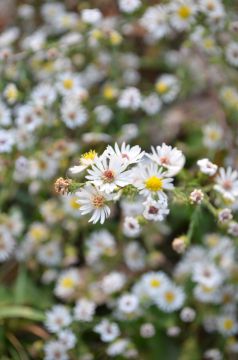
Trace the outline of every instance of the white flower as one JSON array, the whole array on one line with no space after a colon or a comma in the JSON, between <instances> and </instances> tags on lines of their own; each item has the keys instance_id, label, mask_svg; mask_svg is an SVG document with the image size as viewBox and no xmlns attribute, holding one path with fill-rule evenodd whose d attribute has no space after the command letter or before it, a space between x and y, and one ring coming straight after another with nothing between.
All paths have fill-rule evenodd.
<instances>
[{"instance_id":1,"label":"white flower","mask_svg":"<svg viewBox=\"0 0 238 360\"><path fill-rule=\"evenodd\" d=\"M0 263L3 262L9 258L12 254L16 244L14 239L9 231L3 226L1 226L0 229Z\"/></svg>"},{"instance_id":2,"label":"white flower","mask_svg":"<svg viewBox=\"0 0 238 360\"><path fill-rule=\"evenodd\" d=\"M105 125L109 123L112 119L113 117L113 113L111 109L105 105L100 105L96 107L95 106L94 112L96 116L96 121L100 123L101 124Z\"/></svg>"},{"instance_id":3,"label":"white flower","mask_svg":"<svg viewBox=\"0 0 238 360\"><path fill-rule=\"evenodd\" d=\"M125 284L126 280L126 276L122 273L114 271L105 276L104 277L101 282L101 287L105 294L112 294L121 290Z\"/></svg>"},{"instance_id":4,"label":"white flower","mask_svg":"<svg viewBox=\"0 0 238 360\"><path fill-rule=\"evenodd\" d=\"M72 319L69 310L63 305L54 305L51 310L50 310L46 312L46 316L45 325L48 330L53 333L58 333L61 329L70 325L72 321Z\"/></svg>"},{"instance_id":5,"label":"white flower","mask_svg":"<svg viewBox=\"0 0 238 360\"><path fill-rule=\"evenodd\" d=\"M95 160L94 164L92 165L92 169L89 169L86 178L88 180L98 188L108 194L113 192L117 187L123 187L129 184L128 177L129 172L125 171L128 165L120 160L115 156L112 156L108 159L107 157L103 157Z\"/></svg>"},{"instance_id":6,"label":"white flower","mask_svg":"<svg viewBox=\"0 0 238 360\"><path fill-rule=\"evenodd\" d=\"M41 106L49 106L53 104L56 99L56 93L55 89L51 84L45 83L41 83L36 87L35 87L31 95L31 97L34 103Z\"/></svg>"},{"instance_id":7,"label":"white flower","mask_svg":"<svg viewBox=\"0 0 238 360\"><path fill-rule=\"evenodd\" d=\"M184 322L188 323L192 322L195 318L196 317L196 313L194 309L189 307L184 307L181 312L180 315L181 320Z\"/></svg>"},{"instance_id":8,"label":"white flower","mask_svg":"<svg viewBox=\"0 0 238 360\"><path fill-rule=\"evenodd\" d=\"M21 105L18 109L17 111L16 124L19 128L24 128L28 131L34 131L42 122L42 117L37 114L36 109L37 108L32 105L28 104L24 105Z\"/></svg>"},{"instance_id":9,"label":"white flower","mask_svg":"<svg viewBox=\"0 0 238 360\"><path fill-rule=\"evenodd\" d=\"M64 270L59 276L54 291L55 295L61 298L67 298L73 295L76 288L79 285L80 281L80 277L77 269L72 268L70 269Z\"/></svg>"},{"instance_id":10,"label":"white flower","mask_svg":"<svg viewBox=\"0 0 238 360\"><path fill-rule=\"evenodd\" d=\"M210 263L198 263L194 265L193 274L193 280L198 283L205 286L210 287L216 287L220 285L223 281L224 278L222 273L220 271L214 264Z\"/></svg>"},{"instance_id":11,"label":"white flower","mask_svg":"<svg viewBox=\"0 0 238 360\"><path fill-rule=\"evenodd\" d=\"M198 165L201 172L210 176L216 175L215 174L216 172L218 168L219 167L215 164L214 164L206 158L205 158L197 161L197 165Z\"/></svg>"},{"instance_id":12,"label":"white flower","mask_svg":"<svg viewBox=\"0 0 238 360\"><path fill-rule=\"evenodd\" d=\"M170 21L172 26L176 29L180 31L187 29L191 23L192 24L194 21L194 17L197 9L195 4L190 0L179 0L177 1L172 3L171 8L171 16Z\"/></svg>"},{"instance_id":13,"label":"white flower","mask_svg":"<svg viewBox=\"0 0 238 360\"><path fill-rule=\"evenodd\" d=\"M126 109L137 110L140 108L142 100L140 91L137 88L133 87L129 87L122 91L118 100L118 106L121 108Z\"/></svg>"},{"instance_id":14,"label":"white flower","mask_svg":"<svg viewBox=\"0 0 238 360\"><path fill-rule=\"evenodd\" d=\"M15 141L14 140L14 134L12 130L8 130L0 129L0 153L7 153L11 152L13 146Z\"/></svg>"},{"instance_id":15,"label":"white flower","mask_svg":"<svg viewBox=\"0 0 238 360\"><path fill-rule=\"evenodd\" d=\"M87 298L83 298L79 300L78 300L74 309L74 317L76 320L88 322L92 321L95 313L95 309L96 307L95 303L91 301L86 299Z\"/></svg>"},{"instance_id":16,"label":"white flower","mask_svg":"<svg viewBox=\"0 0 238 360\"><path fill-rule=\"evenodd\" d=\"M103 156L107 156L110 160L110 157L114 157L119 159L119 161L126 165L134 164L139 162L143 157L144 155L144 151L141 151L141 150L140 146L136 145L131 147L130 145L126 144L123 142L120 149L117 143L115 145L114 150L112 146L108 146L106 150L104 151Z\"/></svg>"},{"instance_id":17,"label":"white flower","mask_svg":"<svg viewBox=\"0 0 238 360\"><path fill-rule=\"evenodd\" d=\"M57 340L52 340L48 342L47 342L44 347L45 357L44 355L44 360L68 360L69 358L69 356L67 354L67 350L60 340L56 341Z\"/></svg>"},{"instance_id":18,"label":"white flower","mask_svg":"<svg viewBox=\"0 0 238 360\"><path fill-rule=\"evenodd\" d=\"M159 272L150 272L143 275L141 280L146 293L148 295L153 299L156 300L161 293L161 289L166 288L169 281L168 277L161 271L157 271Z\"/></svg>"},{"instance_id":19,"label":"white flower","mask_svg":"<svg viewBox=\"0 0 238 360\"><path fill-rule=\"evenodd\" d=\"M145 208L143 214L144 218L150 221L163 221L165 218L169 213L167 199L161 199L157 200L157 201L149 197L143 204Z\"/></svg>"},{"instance_id":20,"label":"white flower","mask_svg":"<svg viewBox=\"0 0 238 360\"><path fill-rule=\"evenodd\" d=\"M136 218L127 216L124 220L123 225L123 233L128 237L137 237L141 232L141 228L137 219Z\"/></svg>"},{"instance_id":21,"label":"white flower","mask_svg":"<svg viewBox=\"0 0 238 360\"><path fill-rule=\"evenodd\" d=\"M230 200L230 201L234 201L237 196L238 198L238 172L230 167L226 168L228 169L221 168L220 167L219 172L215 180L216 184L214 185L214 189L220 193L221 193L224 198Z\"/></svg>"},{"instance_id":22,"label":"white flower","mask_svg":"<svg viewBox=\"0 0 238 360\"><path fill-rule=\"evenodd\" d=\"M151 93L151 94L144 98L142 103L142 107L146 114L152 116L152 115L156 115L160 110L162 106L162 103L159 97L156 93Z\"/></svg>"},{"instance_id":23,"label":"white flower","mask_svg":"<svg viewBox=\"0 0 238 360\"><path fill-rule=\"evenodd\" d=\"M204 198L204 194L201 189L195 189L190 193L189 198L192 204L201 204Z\"/></svg>"},{"instance_id":24,"label":"white flower","mask_svg":"<svg viewBox=\"0 0 238 360\"><path fill-rule=\"evenodd\" d=\"M86 260L88 264L92 265L102 256L111 256L115 255L116 251L116 243L114 238L111 233L110 233L106 230L99 230L101 231L96 231L90 234L90 236L86 241L87 252L86 253Z\"/></svg>"},{"instance_id":25,"label":"white flower","mask_svg":"<svg viewBox=\"0 0 238 360\"><path fill-rule=\"evenodd\" d=\"M141 5L141 1L139 0L118 0L119 4L119 6L120 10L127 13L131 13L138 9Z\"/></svg>"},{"instance_id":26,"label":"white flower","mask_svg":"<svg viewBox=\"0 0 238 360\"><path fill-rule=\"evenodd\" d=\"M61 330L58 334L58 335L60 342L64 345L67 350L70 349L74 348L76 344L77 340L77 339L74 333L69 329L64 329L66 330Z\"/></svg>"},{"instance_id":27,"label":"white flower","mask_svg":"<svg viewBox=\"0 0 238 360\"><path fill-rule=\"evenodd\" d=\"M77 174L83 171L87 168L93 164L98 157L96 151L92 150L89 151L81 155L80 160L80 165L71 167L69 170L73 175Z\"/></svg>"},{"instance_id":28,"label":"white flower","mask_svg":"<svg viewBox=\"0 0 238 360\"><path fill-rule=\"evenodd\" d=\"M182 307L185 299L185 295L184 292L181 287L179 287L171 283L168 283L167 286L162 289L161 288L160 296L157 297L156 303L161 310L169 313L177 310Z\"/></svg>"},{"instance_id":29,"label":"white flower","mask_svg":"<svg viewBox=\"0 0 238 360\"><path fill-rule=\"evenodd\" d=\"M222 144L221 144L224 131L223 130L221 126L217 123L211 123L206 125L202 128L204 135L203 141L205 146L211 149L215 149L219 148Z\"/></svg>"},{"instance_id":30,"label":"white flower","mask_svg":"<svg viewBox=\"0 0 238 360\"><path fill-rule=\"evenodd\" d=\"M214 19L223 15L224 15L224 8L222 2L219 0L200 0L199 3L199 5L200 11L204 12L205 15L211 18L215 18Z\"/></svg>"},{"instance_id":31,"label":"white flower","mask_svg":"<svg viewBox=\"0 0 238 360\"><path fill-rule=\"evenodd\" d=\"M142 26L146 29L152 39L158 40L164 37L170 33L171 32L169 24L168 7L165 5L157 5L155 6L151 6L147 8L143 16L140 21Z\"/></svg>"},{"instance_id":32,"label":"white flower","mask_svg":"<svg viewBox=\"0 0 238 360\"><path fill-rule=\"evenodd\" d=\"M232 66L238 67L238 43L235 43L233 42L229 44L226 49L226 58L229 64L234 65Z\"/></svg>"},{"instance_id":33,"label":"white flower","mask_svg":"<svg viewBox=\"0 0 238 360\"><path fill-rule=\"evenodd\" d=\"M124 260L128 268L133 271L137 271L142 270L145 266L145 258L146 254L144 250L139 244L138 242L134 241L133 241L126 246L124 250Z\"/></svg>"},{"instance_id":34,"label":"white flower","mask_svg":"<svg viewBox=\"0 0 238 360\"><path fill-rule=\"evenodd\" d=\"M120 330L117 324L112 322L108 322L110 321L106 319L103 319L99 324L94 327L94 331L99 334L100 334L101 340L104 342L110 342L116 339L120 334Z\"/></svg>"},{"instance_id":35,"label":"white flower","mask_svg":"<svg viewBox=\"0 0 238 360\"><path fill-rule=\"evenodd\" d=\"M218 324L218 329L220 333L226 336L229 336L237 334L238 330L238 323L236 319L235 318L234 314L225 314L219 317L217 322Z\"/></svg>"},{"instance_id":36,"label":"white flower","mask_svg":"<svg viewBox=\"0 0 238 360\"><path fill-rule=\"evenodd\" d=\"M82 21L89 24L98 24L102 18L102 14L100 10L95 8L96 9L83 9L81 12Z\"/></svg>"},{"instance_id":37,"label":"white flower","mask_svg":"<svg viewBox=\"0 0 238 360\"><path fill-rule=\"evenodd\" d=\"M62 119L68 128L73 129L80 126L84 125L87 120L88 117L86 109L77 103L71 100L65 100L63 103L61 110Z\"/></svg>"},{"instance_id":38,"label":"white flower","mask_svg":"<svg viewBox=\"0 0 238 360\"><path fill-rule=\"evenodd\" d=\"M93 213L89 221L95 223L99 221L102 225L107 217L108 218L110 214L110 209L106 202L112 200L112 196L96 189L94 186L89 184L82 188L75 194L78 198L77 202L80 206L79 210L82 215Z\"/></svg>"},{"instance_id":39,"label":"white flower","mask_svg":"<svg viewBox=\"0 0 238 360\"><path fill-rule=\"evenodd\" d=\"M138 310L139 302L137 296L133 294L127 293L129 294L123 294L118 300L118 308L119 312L126 314L130 314L135 312Z\"/></svg>"},{"instance_id":40,"label":"white flower","mask_svg":"<svg viewBox=\"0 0 238 360\"><path fill-rule=\"evenodd\" d=\"M221 298L219 289L216 287L211 287L200 284L194 288L194 298L203 303L212 303L216 304L220 302Z\"/></svg>"},{"instance_id":41,"label":"white flower","mask_svg":"<svg viewBox=\"0 0 238 360\"><path fill-rule=\"evenodd\" d=\"M129 341L126 339L117 339L116 341L111 344L110 345L107 350L107 354L112 357L120 355L125 353L125 351L129 344Z\"/></svg>"},{"instance_id":42,"label":"white flower","mask_svg":"<svg viewBox=\"0 0 238 360\"><path fill-rule=\"evenodd\" d=\"M60 74L56 87L58 89L59 93L63 95L67 95L72 96L73 93L77 91L78 88L80 88L81 82L81 78L77 75L73 73L68 72L64 72L66 73Z\"/></svg>"},{"instance_id":43,"label":"white flower","mask_svg":"<svg viewBox=\"0 0 238 360\"><path fill-rule=\"evenodd\" d=\"M155 86L156 90L158 93L163 102L168 103L172 102L177 96L179 92L180 88L180 86L178 80L174 75L168 74L162 74L156 82Z\"/></svg>"},{"instance_id":44,"label":"white flower","mask_svg":"<svg viewBox=\"0 0 238 360\"><path fill-rule=\"evenodd\" d=\"M177 174L183 167L185 162L185 158L181 150L179 150L175 147L176 148L172 148L172 146L167 145L163 142L162 146L157 146L156 148L152 147L151 146L152 154L146 154L146 156L159 165L163 167L167 170L166 174L168 174L165 176L173 176Z\"/></svg>"},{"instance_id":45,"label":"white flower","mask_svg":"<svg viewBox=\"0 0 238 360\"><path fill-rule=\"evenodd\" d=\"M6 107L6 105L2 102L0 100L0 125L3 126L7 126L11 125L12 120L11 119L11 114L10 109Z\"/></svg>"},{"instance_id":46,"label":"white flower","mask_svg":"<svg viewBox=\"0 0 238 360\"><path fill-rule=\"evenodd\" d=\"M158 196L158 198L165 198L167 197L163 190L172 190L174 187L172 183L173 179L171 178L166 178L168 172L163 172L163 168L158 168L158 164L152 163L142 165L141 162L136 169L132 173L132 177L137 176L137 181L132 182L136 188L137 187L140 191L140 195L141 194L146 197L151 196L153 197Z\"/></svg>"},{"instance_id":47,"label":"white flower","mask_svg":"<svg viewBox=\"0 0 238 360\"><path fill-rule=\"evenodd\" d=\"M59 265L62 258L62 256L61 247L58 241L52 241L48 243L41 246L39 249L37 253L37 258L39 262L40 263L47 266L54 266Z\"/></svg>"}]
</instances>

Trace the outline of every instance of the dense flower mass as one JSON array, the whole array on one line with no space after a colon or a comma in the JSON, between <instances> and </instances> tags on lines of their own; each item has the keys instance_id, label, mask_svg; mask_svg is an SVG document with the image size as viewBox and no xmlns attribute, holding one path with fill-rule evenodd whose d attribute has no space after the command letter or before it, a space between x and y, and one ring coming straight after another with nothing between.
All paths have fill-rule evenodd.
<instances>
[{"instance_id":1,"label":"dense flower mass","mask_svg":"<svg viewBox=\"0 0 238 360\"><path fill-rule=\"evenodd\" d=\"M83 1L69 0L17 1L0 1L0 210L0 289L1 359L88 360L112 359L229 360L238 358L237 278L238 188L237 118L238 114L238 41L237 2L227 0L123 0Z\"/></svg>"}]
</instances>

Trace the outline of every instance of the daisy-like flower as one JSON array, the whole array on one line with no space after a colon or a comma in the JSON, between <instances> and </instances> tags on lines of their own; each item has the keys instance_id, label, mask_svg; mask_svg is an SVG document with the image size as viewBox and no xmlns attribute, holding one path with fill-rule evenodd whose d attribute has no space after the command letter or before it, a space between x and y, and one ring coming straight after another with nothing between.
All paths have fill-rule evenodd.
<instances>
[{"instance_id":1,"label":"daisy-like flower","mask_svg":"<svg viewBox=\"0 0 238 360\"><path fill-rule=\"evenodd\" d=\"M156 149L152 146L152 154L146 154L146 156L159 165L163 167L167 170L167 176L173 176L177 174L183 167L185 162L185 158L181 150L179 150L175 147L176 148L172 148L172 146L167 145L163 142L162 146L157 146Z\"/></svg>"},{"instance_id":2,"label":"daisy-like flower","mask_svg":"<svg viewBox=\"0 0 238 360\"><path fill-rule=\"evenodd\" d=\"M80 126L84 125L87 120L88 117L86 109L76 102L74 101L64 101L63 105L61 109L61 113L63 122L65 123L68 128L73 129L79 126Z\"/></svg>"},{"instance_id":3,"label":"daisy-like flower","mask_svg":"<svg viewBox=\"0 0 238 360\"><path fill-rule=\"evenodd\" d=\"M13 83L9 83L4 90L4 96L9 104L13 104L17 101L19 93L17 88L15 84Z\"/></svg>"},{"instance_id":4,"label":"daisy-like flower","mask_svg":"<svg viewBox=\"0 0 238 360\"><path fill-rule=\"evenodd\" d=\"M105 276L104 277L101 282L101 287L104 293L107 294L112 294L121 290L124 285L126 281L126 276L122 273L114 271Z\"/></svg>"},{"instance_id":5,"label":"daisy-like flower","mask_svg":"<svg viewBox=\"0 0 238 360\"><path fill-rule=\"evenodd\" d=\"M165 217L169 214L167 199L164 199L164 198L157 201L149 197L143 204L145 207L143 214L144 218L150 221L163 221Z\"/></svg>"},{"instance_id":6,"label":"daisy-like flower","mask_svg":"<svg viewBox=\"0 0 238 360\"><path fill-rule=\"evenodd\" d=\"M64 345L60 340L53 340L48 342L47 342L44 347L44 349L45 355L44 360L67 360L69 359L69 356L67 354L67 349Z\"/></svg>"},{"instance_id":7,"label":"daisy-like flower","mask_svg":"<svg viewBox=\"0 0 238 360\"><path fill-rule=\"evenodd\" d=\"M221 298L220 293L217 287L211 287L200 284L198 284L194 289L194 297L199 301L203 303L212 303L216 304L219 303Z\"/></svg>"},{"instance_id":8,"label":"daisy-like flower","mask_svg":"<svg viewBox=\"0 0 238 360\"><path fill-rule=\"evenodd\" d=\"M71 172L74 176L75 175L82 172L83 171L93 164L98 157L97 153L95 150L91 150L81 155L80 160L80 165L69 168L70 174Z\"/></svg>"},{"instance_id":9,"label":"daisy-like flower","mask_svg":"<svg viewBox=\"0 0 238 360\"><path fill-rule=\"evenodd\" d=\"M197 263L194 267L193 276L193 280L198 283L208 287L215 287L220 286L224 278L223 275L217 267L211 263Z\"/></svg>"},{"instance_id":10,"label":"daisy-like flower","mask_svg":"<svg viewBox=\"0 0 238 360\"><path fill-rule=\"evenodd\" d=\"M15 142L14 137L14 133L12 130L8 130L0 129L0 153L10 153Z\"/></svg>"},{"instance_id":11,"label":"daisy-like flower","mask_svg":"<svg viewBox=\"0 0 238 360\"><path fill-rule=\"evenodd\" d=\"M135 87L129 87L122 91L118 100L118 106L121 108L126 109L130 109L135 111L139 109L141 105L142 100L140 91Z\"/></svg>"},{"instance_id":12,"label":"daisy-like flower","mask_svg":"<svg viewBox=\"0 0 238 360\"><path fill-rule=\"evenodd\" d=\"M54 291L55 295L61 298L67 298L73 295L76 288L79 285L80 281L80 277L77 269L73 268L66 270L61 273L57 281L56 286Z\"/></svg>"},{"instance_id":13,"label":"daisy-like flower","mask_svg":"<svg viewBox=\"0 0 238 360\"><path fill-rule=\"evenodd\" d=\"M233 66L238 67L238 43L233 42L229 44L226 49L226 58L229 64Z\"/></svg>"},{"instance_id":14,"label":"daisy-like flower","mask_svg":"<svg viewBox=\"0 0 238 360\"><path fill-rule=\"evenodd\" d=\"M117 143L116 143L114 149L112 146L108 146L103 155L104 156L108 157L110 160L110 157L116 157L118 158L120 162L124 163L127 165L138 163L142 158L144 155L144 151L141 151L141 150L140 146L136 145L131 147L131 146L127 144L127 146L124 141L120 149Z\"/></svg>"},{"instance_id":15,"label":"daisy-like flower","mask_svg":"<svg viewBox=\"0 0 238 360\"><path fill-rule=\"evenodd\" d=\"M157 195L159 199L163 198L167 198L166 193L165 195L164 190L172 190L174 187L172 183L173 179L171 178L166 178L167 174L163 170L162 168L158 168L158 165L154 163L145 164L145 165L141 164L135 169L136 175L133 170L132 174L132 178L133 177L138 179L134 182L134 186L140 190L140 194L147 197L149 196L153 197Z\"/></svg>"},{"instance_id":16,"label":"daisy-like flower","mask_svg":"<svg viewBox=\"0 0 238 360\"><path fill-rule=\"evenodd\" d=\"M72 320L69 310L63 305L54 305L51 310L50 310L46 312L46 316L45 325L47 329L48 330L52 333L57 333L62 329L65 327L69 326L71 324Z\"/></svg>"},{"instance_id":17,"label":"daisy-like flower","mask_svg":"<svg viewBox=\"0 0 238 360\"><path fill-rule=\"evenodd\" d=\"M64 329L66 330L61 330L58 334L59 339L62 344L64 345L67 350L70 349L74 348L75 345L77 341L77 339L74 333L69 329Z\"/></svg>"},{"instance_id":18,"label":"daisy-like flower","mask_svg":"<svg viewBox=\"0 0 238 360\"><path fill-rule=\"evenodd\" d=\"M159 272L150 272L143 275L141 280L146 293L147 294L153 299L156 300L161 292L161 290L167 287L167 284L169 280L167 276L161 271L157 271Z\"/></svg>"},{"instance_id":19,"label":"daisy-like flower","mask_svg":"<svg viewBox=\"0 0 238 360\"><path fill-rule=\"evenodd\" d=\"M173 101L177 96L179 92L180 88L178 80L174 75L168 74L163 74L156 82L155 87L157 92L160 96L161 100L166 103L169 103Z\"/></svg>"},{"instance_id":20,"label":"daisy-like flower","mask_svg":"<svg viewBox=\"0 0 238 360\"><path fill-rule=\"evenodd\" d=\"M103 319L99 324L95 326L94 331L99 334L100 334L101 340L104 342L110 342L116 339L120 334L120 330L117 324L115 323L109 322L109 320L105 319Z\"/></svg>"},{"instance_id":21,"label":"daisy-like flower","mask_svg":"<svg viewBox=\"0 0 238 360\"><path fill-rule=\"evenodd\" d=\"M82 188L75 194L78 198L77 202L80 205L79 210L82 215L93 213L89 221L94 224L99 221L102 225L107 217L108 218L110 214L110 209L108 205L107 206L108 201L112 200L112 196L101 191L96 188L93 185L89 184Z\"/></svg>"},{"instance_id":22,"label":"daisy-like flower","mask_svg":"<svg viewBox=\"0 0 238 360\"><path fill-rule=\"evenodd\" d=\"M182 31L188 28L190 24L194 21L194 17L197 9L193 2L190 0L178 0L171 5L171 25L176 29L180 31Z\"/></svg>"},{"instance_id":23,"label":"daisy-like flower","mask_svg":"<svg viewBox=\"0 0 238 360\"><path fill-rule=\"evenodd\" d=\"M118 311L125 314L130 314L136 312L138 309L139 303L138 298L137 296L133 294L127 293L128 294L123 294L118 300Z\"/></svg>"},{"instance_id":24,"label":"daisy-like flower","mask_svg":"<svg viewBox=\"0 0 238 360\"><path fill-rule=\"evenodd\" d=\"M76 320L88 322L92 321L95 311L96 305L95 303L91 301L86 299L87 298L83 298L79 300L78 300L74 309L74 317Z\"/></svg>"},{"instance_id":25,"label":"daisy-like flower","mask_svg":"<svg viewBox=\"0 0 238 360\"><path fill-rule=\"evenodd\" d=\"M16 244L15 241L9 231L3 226L1 226L0 229L0 263L8 259L12 253L14 249Z\"/></svg>"},{"instance_id":26,"label":"daisy-like flower","mask_svg":"<svg viewBox=\"0 0 238 360\"><path fill-rule=\"evenodd\" d=\"M201 172L207 175L211 176L215 175L216 172L218 168L219 167L215 164L214 164L206 158L205 158L197 161L197 165L198 165Z\"/></svg>"},{"instance_id":27,"label":"daisy-like flower","mask_svg":"<svg viewBox=\"0 0 238 360\"><path fill-rule=\"evenodd\" d=\"M135 237L139 236L141 232L141 228L137 219L136 218L127 216L124 220L123 227L123 232L125 236L130 237Z\"/></svg>"},{"instance_id":28,"label":"daisy-like flower","mask_svg":"<svg viewBox=\"0 0 238 360\"><path fill-rule=\"evenodd\" d=\"M185 295L184 292L181 287L179 287L173 284L168 282L167 286L162 289L161 290L160 294L156 300L156 303L161 310L168 313L175 311L181 308L183 305L185 299Z\"/></svg>"},{"instance_id":29,"label":"daisy-like flower","mask_svg":"<svg viewBox=\"0 0 238 360\"><path fill-rule=\"evenodd\" d=\"M169 24L168 17L168 6L164 5L157 5L155 6L151 6L147 8L143 16L140 21L141 24L147 31L152 38L153 39L157 40L162 38L169 34L171 31Z\"/></svg>"},{"instance_id":30,"label":"daisy-like flower","mask_svg":"<svg viewBox=\"0 0 238 360\"><path fill-rule=\"evenodd\" d=\"M217 322L218 324L218 328L219 332L226 336L230 336L236 334L238 331L238 323L236 319L235 318L234 314L225 314L219 317Z\"/></svg>"},{"instance_id":31,"label":"daisy-like flower","mask_svg":"<svg viewBox=\"0 0 238 360\"><path fill-rule=\"evenodd\" d=\"M119 0L119 6L120 10L127 13L131 13L138 9L141 5L141 1L139 0Z\"/></svg>"},{"instance_id":32,"label":"daisy-like flower","mask_svg":"<svg viewBox=\"0 0 238 360\"><path fill-rule=\"evenodd\" d=\"M219 173L217 177L216 178L216 184L214 185L214 189L220 193L221 193L224 198L228 200L233 201L238 197L238 172L230 167L226 168L228 169L221 168L219 169Z\"/></svg>"},{"instance_id":33,"label":"daisy-like flower","mask_svg":"<svg viewBox=\"0 0 238 360\"><path fill-rule=\"evenodd\" d=\"M100 22L102 18L102 14L100 10L96 8L92 9L84 9L81 11L81 15L82 21L88 24L94 25L99 23Z\"/></svg>"},{"instance_id":34,"label":"daisy-like flower","mask_svg":"<svg viewBox=\"0 0 238 360\"><path fill-rule=\"evenodd\" d=\"M215 149L219 148L222 144L222 139L224 132L222 128L219 124L215 123L210 123L203 127L204 138L203 141L205 146L211 149Z\"/></svg>"},{"instance_id":35,"label":"daisy-like flower","mask_svg":"<svg viewBox=\"0 0 238 360\"><path fill-rule=\"evenodd\" d=\"M129 173L130 172L126 171L127 165L123 162L116 156L112 156L109 159L105 156L95 160L94 164L92 165L92 169L89 169L86 178L88 180L98 188L108 194L113 192L117 187L123 187L129 184L128 177Z\"/></svg>"},{"instance_id":36,"label":"daisy-like flower","mask_svg":"<svg viewBox=\"0 0 238 360\"><path fill-rule=\"evenodd\" d=\"M151 94L144 98L142 103L142 107L146 114L152 116L158 113L160 110L162 106L162 103L159 97L156 93L151 93Z\"/></svg>"}]
</instances>

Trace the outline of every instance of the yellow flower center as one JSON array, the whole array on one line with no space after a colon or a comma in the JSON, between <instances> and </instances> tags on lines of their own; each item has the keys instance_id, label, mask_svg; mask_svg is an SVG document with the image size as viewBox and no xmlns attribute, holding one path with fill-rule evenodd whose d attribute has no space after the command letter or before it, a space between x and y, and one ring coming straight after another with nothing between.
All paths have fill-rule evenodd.
<instances>
[{"instance_id":1,"label":"yellow flower center","mask_svg":"<svg viewBox=\"0 0 238 360\"><path fill-rule=\"evenodd\" d=\"M215 131L217 130L214 130L210 131L210 132L208 136L209 136L209 137L212 141L216 141L219 140L220 135L219 132Z\"/></svg>"},{"instance_id":2,"label":"yellow flower center","mask_svg":"<svg viewBox=\"0 0 238 360\"><path fill-rule=\"evenodd\" d=\"M68 277L66 277L62 279L61 285L65 288L72 288L74 285L74 280L73 282L72 278Z\"/></svg>"},{"instance_id":3,"label":"yellow flower center","mask_svg":"<svg viewBox=\"0 0 238 360\"><path fill-rule=\"evenodd\" d=\"M73 80L71 79L64 79L63 81L63 85L65 89L69 90L73 88Z\"/></svg>"},{"instance_id":4,"label":"yellow flower center","mask_svg":"<svg viewBox=\"0 0 238 360\"><path fill-rule=\"evenodd\" d=\"M169 88L169 87L166 83L161 81L162 82L158 82L156 85L156 89L158 93L163 94L167 92Z\"/></svg>"},{"instance_id":5,"label":"yellow flower center","mask_svg":"<svg viewBox=\"0 0 238 360\"><path fill-rule=\"evenodd\" d=\"M224 325L224 329L227 330L231 330L232 329L234 324L232 319L225 319L223 325Z\"/></svg>"},{"instance_id":6,"label":"yellow flower center","mask_svg":"<svg viewBox=\"0 0 238 360\"><path fill-rule=\"evenodd\" d=\"M80 207L80 205L76 202L77 200L77 198L71 198L70 201L70 205L72 209L78 210Z\"/></svg>"},{"instance_id":7,"label":"yellow flower center","mask_svg":"<svg viewBox=\"0 0 238 360\"><path fill-rule=\"evenodd\" d=\"M161 191L163 187L163 183L162 179L157 177L158 176L153 176L149 178L145 181L145 185L147 189L154 192Z\"/></svg>"},{"instance_id":8,"label":"yellow flower center","mask_svg":"<svg viewBox=\"0 0 238 360\"><path fill-rule=\"evenodd\" d=\"M106 85L103 90L103 95L106 99L110 100L114 98L115 98L116 94L116 89L114 88L110 85Z\"/></svg>"},{"instance_id":9,"label":"yellow flower center","mask_svg":"<svg viewBox=\"0 0 238 360\"><path fill-rule=\"evenodd\" d=\"M150 285L155 288L159 287L161 284L161 282L157 279L153 279L150 281Z\"/></svg>"},{"instance_id":10,"label":"yellow flower center","mask_svg":"<svg viewBox=\"0 0 238 360\"><path fill-rule=\"evenodd\" d=\"M169 291L168 290L165 294L165 298L168 303L172 303L173 302L175 298L175 294L173 292Z\"/></svg>"},{"instance_id":11,"label":"yellow flower center","mask_svg":"<svg viewBox=\"0 0 238 360\"><path fill-rule=\"evenodd\" d=\"M90 150L90 151L85 153L81 156L81 160L94 160L97 155L97 152L94 150Z\"/></svg>"},{"instance_id":12,"label":"yellow flower center","mask_svg":"<svg viewBox=\"0 0 238 360\"><path fill-rule=\"evenodd\" d=\"M188 6L184 5L183 5L179 8L178 13L181 18L186 19L191 15L191 10Z\"/></svg>"}]
</instances>

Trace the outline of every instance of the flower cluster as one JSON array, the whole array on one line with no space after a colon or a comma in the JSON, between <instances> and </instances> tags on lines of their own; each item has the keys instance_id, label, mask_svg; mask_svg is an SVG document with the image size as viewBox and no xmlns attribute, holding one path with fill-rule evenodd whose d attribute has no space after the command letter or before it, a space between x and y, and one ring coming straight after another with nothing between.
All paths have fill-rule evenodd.
<instances>
[{"instance_id":1,"label":"flower cluster","mask_svg":"<svg viewBox=\"0 0 238 360\"><path fill-rule=\"evenodd\" d=\"M126 359L207 360L235 359L238 355L237 282L238 192L237 122L238 110L238 43L237 2L226 0L111 0L19 1L0 1L0 210L0 287L1 359L68 360Z\"/></svg>"}]
</instances>

